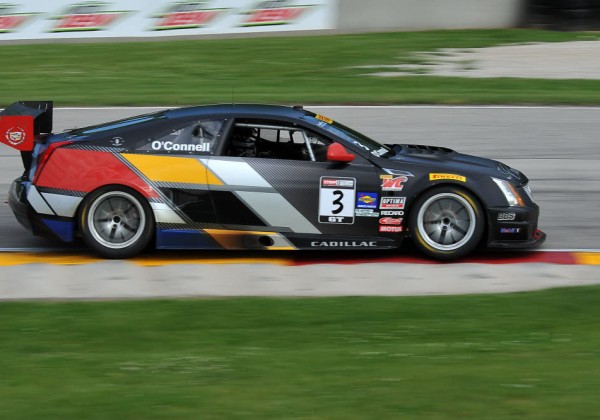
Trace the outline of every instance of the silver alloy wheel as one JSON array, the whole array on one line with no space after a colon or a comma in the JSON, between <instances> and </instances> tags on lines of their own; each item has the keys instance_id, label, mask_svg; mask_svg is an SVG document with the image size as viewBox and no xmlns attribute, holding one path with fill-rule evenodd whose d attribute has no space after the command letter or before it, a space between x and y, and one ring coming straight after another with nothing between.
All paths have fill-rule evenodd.
<instances>
[{"instance_id":1,"label":"silver alloy wheel","mask_svg":"<svg viewBox=\"0 0 600 420\"><path fill-rule=\"evenodd\" d=\"M417 218L417 228L424 241L430 246L439 251L453 251L459 249L471 239L475 231L477 221L474 208L464 197L454 193L440 193L431 197L420 207Z\"/></svg>"},{"instance_id":2,"label":"silver alloy wheel","mask_svg":"<svg viewBox=\"0 0 600 420\"><path fill-rule=\"evenodd\" d=\"M146 218L144 210L141 204L135 197L128 193L121 191L111 191L101 195L95 199L91 206L87 215L87 223L91 236L100 244L108 248L115 249L123 249L137 242L143 233L146 222Z\"/></svg>"}]
</instances>

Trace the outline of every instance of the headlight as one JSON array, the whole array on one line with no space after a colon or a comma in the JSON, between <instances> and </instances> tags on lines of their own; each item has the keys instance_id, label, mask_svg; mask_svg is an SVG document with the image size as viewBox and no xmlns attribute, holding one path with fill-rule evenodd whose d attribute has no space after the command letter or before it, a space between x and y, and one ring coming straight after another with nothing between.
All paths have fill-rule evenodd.
<instances>
[{"instance_id":1,"label":"headlight","mask_svg":"<svg viewBox=\"0 0 600 420\"><path fill-rule=\"evenodd\" d=\"M502 192L505 197L507 201L509 206L519 206L523 207L524 203L522 199L518 193L516 189L510 182L492 177L492 179L496 184Z\"/></svg>"}]
</instances>

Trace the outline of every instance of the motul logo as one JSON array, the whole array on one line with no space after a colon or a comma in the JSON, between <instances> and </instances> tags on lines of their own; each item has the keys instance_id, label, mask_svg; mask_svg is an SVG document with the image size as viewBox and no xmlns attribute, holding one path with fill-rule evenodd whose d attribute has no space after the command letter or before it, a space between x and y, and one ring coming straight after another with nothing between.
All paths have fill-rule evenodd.
<instances>
[{"instance_id":1,"label":"motul logo","mask_svg":"<svg viewBox=\"0 0 600 420\"><path fill-rule=\"evenodd\" d=\"M379 226L379 232L385 232L389 233L402 232L403 230L402 226Z\"/></svg>"}]
</instances>

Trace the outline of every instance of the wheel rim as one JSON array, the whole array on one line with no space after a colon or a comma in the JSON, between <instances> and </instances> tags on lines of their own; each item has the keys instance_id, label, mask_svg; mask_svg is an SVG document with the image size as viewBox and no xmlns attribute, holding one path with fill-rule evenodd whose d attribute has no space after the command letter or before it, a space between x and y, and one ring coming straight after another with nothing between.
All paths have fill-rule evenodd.
<instances>
[{"instance_id":1,"label":"wheel rim","mask_svg":"<svg viewBox=\"0 0 600 420\"><path fill-rule=\"evenodd\" d=\"M451 251L459 249L471 239L475 231L476 223L476 217L473 205L463 197L457 194L451 193L442 193L430 197L420 208L417 219L417 227L421 236L426 243L437 250L444 251Z\"/></svg>"},{"instance_id":2,"label":"wheel rim","mask_svg":"<svg viewBox=\"0 0 600 420\"><path fill-rule=\"evenodd\" d=\"M145 213L140 202L129 193L117 191L108 192L98 197L92 204L88 213L87 222L92 237L99 243L109 248L116 249L120 249L125 248L135 243L142 236L146 221Z\"/></svg>"}]
</instances>

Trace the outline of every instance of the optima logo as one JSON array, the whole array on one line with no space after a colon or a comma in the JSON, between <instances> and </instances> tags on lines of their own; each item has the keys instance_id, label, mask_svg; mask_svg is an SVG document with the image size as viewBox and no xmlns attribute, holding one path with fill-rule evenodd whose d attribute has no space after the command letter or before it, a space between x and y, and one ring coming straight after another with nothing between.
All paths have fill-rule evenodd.
<instances>
[{"instance_id":1,"label":"optima logo","mask_svg":"<svg viewBox=\"0 0 600 420\"><path fill-rule=\"evenodd\" d=\"M151 144L152 149L158 151L175 151L198 152L210 152L210 143L200 144L180 144L174 143L170 141L163 141L155 140Z\"/></svg>"}]
</instances>

